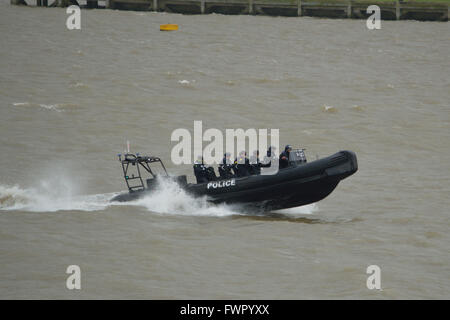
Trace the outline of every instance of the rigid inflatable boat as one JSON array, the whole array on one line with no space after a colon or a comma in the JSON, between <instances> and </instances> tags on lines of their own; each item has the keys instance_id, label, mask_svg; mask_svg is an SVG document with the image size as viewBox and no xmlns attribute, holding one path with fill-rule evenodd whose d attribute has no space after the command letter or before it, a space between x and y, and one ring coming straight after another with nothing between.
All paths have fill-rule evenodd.
<instances>
[{"instance_id":1,"label":"rigid inflatable boat","mask_svg":"<svg viewBox=\"0 0 450 320\"><path fill-rule=\"evenodd\" d=\"M351 151L341 151L327 157L310 162L306 162L303 151L299 149L292 152L293 159L289 158L289 167L280 170L274 174L253 175L242 177L233 177L226 179L221 179L195 184L187 182L186 175L178 176L170 176L160 158L149 156L141 156L137 154L125 153L123 160L120 154L119 159L122 166L124 177L128 188L128 192L117 195L110 201L133 201L157 190L160 179L167 179L175 182L188 193L196 197L206 196L208 201L214 203L241 204L248 207L253 207L259 210L267 211L300 206L320 201L326 197L335 189L339 182L357 171L358 167L356 155ZM156 163L161 169L162 174L157 174L152 168ZM147 172L151 177L147 179L142 178L141 172Z\"/></svg>"}]
</instances>

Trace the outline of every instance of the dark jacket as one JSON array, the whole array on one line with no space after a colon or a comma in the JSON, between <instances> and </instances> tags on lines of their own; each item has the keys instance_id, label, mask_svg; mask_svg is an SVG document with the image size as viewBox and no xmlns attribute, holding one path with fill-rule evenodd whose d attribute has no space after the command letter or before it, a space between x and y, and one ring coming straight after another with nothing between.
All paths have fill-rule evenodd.
<instances>
[{"instance_id":1,"label":"dark jacket","mask_svg":"<svg viewBox=\"0 0 450 320\"><path fill-rule=\"evenodd\" d=\"M260 175L261 173L261 168L264 167L269 167L271 166L271 162L269 158L267 162L261 163L259 157L252 156L250 162L250 174L255 175ZM266 156L265 159L266 161Z\"/></svg>"},{"instance_id":2,"label":"dark jacket","mask_svg":"<svg viewBox=\"0 0 450 320\"><path fill-rule=\"evenodd\" d=\"M259 157L255 156L251 156L250 161L250 174L255 175L259 175L261 172L261 163L259 159Z\"/></svg>"},{"instance_id":3,"label":"dark jacket","mask_svg":"<svg viewBox=\"0 0 450 320\"><path fill-rule=\"evenodd\" d=\"M283 151L280 155L279 160L279 169L287 168L289 165L289 153L291 153L287 151Z\"/></svg>"},{"instance_id":4,"label":"dark jacket","mask_svg":"<svg viewBox=\"0 0 450 320\"><path fill-rule=\"evenodd\" d=\"M251 173L251 166L248 158L246 157L245 156L245 160L242 158L236 158L235 163L236 175L239 177L249 176Z\"/></svg>"},{"instance_id":5,"label":"dark jacket","mask_svg":"<svg viewBox=\"0 0 450 320\"><path fill-rule=\"evenodd\" d=\"M201 183L208 182L208 175L207 168L201 163L197 163L193 165L194 170L194 174L197 180L197 183Z\"/></svg>"},{"instance_id":6,"label":"dark jacket","mask_svg":"<svg viewBox=\"0 0 450 320\"><path fill-rule=\"evenodd\" d=\"M223 178L229 178L233 176L234 175L232 170L234 169L234 165L231 161L231 159L228 159L228 162L225 156L222 161L222 165L221 163L218 168L220 177Z\"/></svg>"}]
</instances>

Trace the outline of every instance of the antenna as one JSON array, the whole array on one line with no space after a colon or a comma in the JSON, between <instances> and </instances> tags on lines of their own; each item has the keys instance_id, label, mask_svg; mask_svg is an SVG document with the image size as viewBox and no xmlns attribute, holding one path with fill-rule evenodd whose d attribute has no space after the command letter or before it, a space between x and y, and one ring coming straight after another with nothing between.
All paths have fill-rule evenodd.
<instances>
[{"instance_id":1,"label":"antenna","mask_svg":"<svg viewBox=\"0 0 450 320\"><path fill-rule=\"evenodd\" d=\"M127 142L127 153L130 153L130 143L128 139Z\"/></svg>"}]
</instances>

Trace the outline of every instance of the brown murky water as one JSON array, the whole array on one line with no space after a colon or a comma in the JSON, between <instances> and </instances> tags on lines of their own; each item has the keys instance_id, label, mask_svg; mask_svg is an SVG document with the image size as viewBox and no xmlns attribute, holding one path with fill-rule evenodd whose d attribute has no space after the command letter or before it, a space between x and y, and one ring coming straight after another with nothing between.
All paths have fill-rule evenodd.
<instances>
[{"instance_id":1,"label":"brown murky water","mask_svg":"<svg viewBox=\"0 0 450 320\"><path fill-rule=\"evenodd\" d=\"M70 31L65 28L65 9L16 7L3 0L0 6L0 298L177 298L349 299L450 298L449 213L450 173L450 30L448 22L382 21L382 30L368 31L363 20L339 20L212 15L196 16L104 10L82 10L82 31ZM193 120L202 120L205 128L280 128L280 143L305 147L311 159L345 149L356 151L360 168L357 174L342 182L332 195L317 204L262 216L249 215L235 207L213 206L192 199L170 187L134 205L109 205L108 200L114 193L125 189L116 155L124 149L125 140L131 140L132 150L162 156L173 174L191 172L190 166L174 166L170 161L170 133L177 128L193 129ZM81 291L66 290L66 266L75 264L81 266ZM366 268L373 264L380 266L382 291L366 289ZM179 23L180 30L171 34L158 31L161 23Z\"/></svg>"}]
</instances>

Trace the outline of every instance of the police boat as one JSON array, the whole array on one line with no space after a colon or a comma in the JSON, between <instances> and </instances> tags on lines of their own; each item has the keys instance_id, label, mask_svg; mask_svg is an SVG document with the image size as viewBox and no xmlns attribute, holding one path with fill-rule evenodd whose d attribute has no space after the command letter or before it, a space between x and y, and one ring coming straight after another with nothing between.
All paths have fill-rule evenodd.
<instances>
[{"instance_id":1,"label":"police boat","mask_svg":"<svg viewBox=\"0 0 450 320\"><path fill-rule=\"evenodd\" d=\"M120 202L136 200L155 191L158 187L160 179L172 180L188 193L196 197L206 196L208 201L214 203L241 204L246 207L250 207L266 211L295 207L305 205L319 201L325 198L336 188L340 181L354 174L358 169L357 158L355 153L351 151L340 151L330 156L312 161L307 162L302 148L290 151L289 160L289 167L278 170L264 170L258 175L250 175L242 177L216 178L206 182L198 183L188 183L186 175L176 176L170 176L160 158L152 156L141 156L137 154L127 153L123 155L118 155L122 168L124 177L129 192L121 193L110 200ZM142 173L147 173L150 178L143 178ZM153 168L158 165L158 169Z\"/></svg>"}]
</instances>

